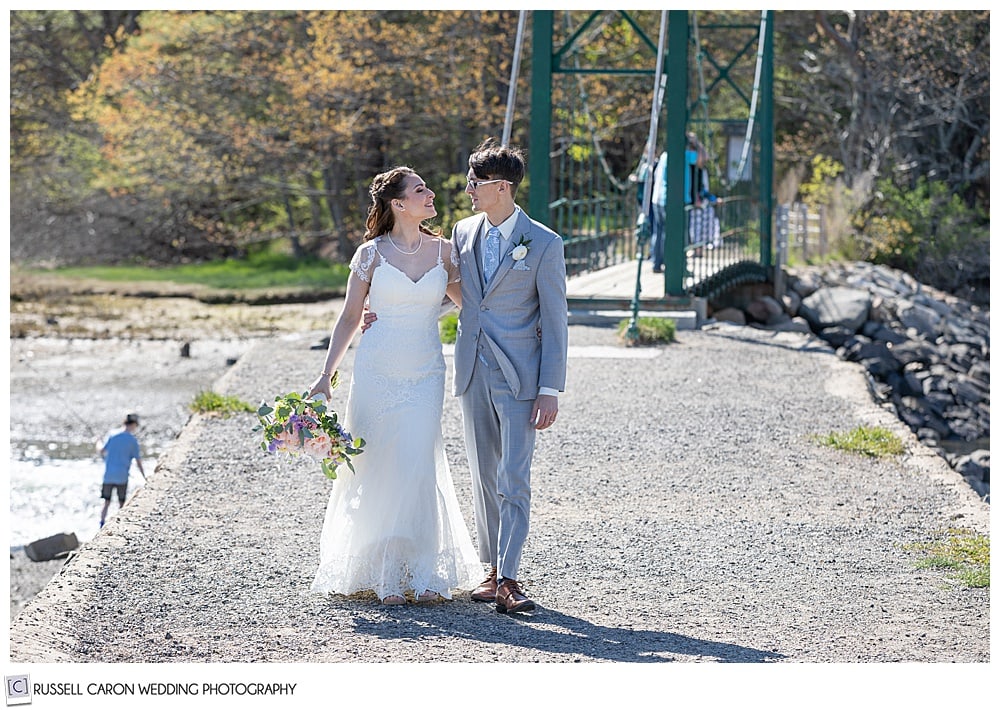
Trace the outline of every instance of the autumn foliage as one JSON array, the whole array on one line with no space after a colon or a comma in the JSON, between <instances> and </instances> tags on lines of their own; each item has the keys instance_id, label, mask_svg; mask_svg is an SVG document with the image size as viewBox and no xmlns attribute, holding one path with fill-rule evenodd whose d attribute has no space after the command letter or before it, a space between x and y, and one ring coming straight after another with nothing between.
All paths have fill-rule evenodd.
<instances>
[{"instance_id":1,"label":"autumn foliage","mask_svg":"<svg viewBox=\"0 0 1000 710\"><path fill-rule=\"evenodd\" d=\"M503 131L518 15L517 11L60 11L11 11L11 150L12 256L17 244L71 243L73 231L126 238L134 254L163 261L243 253L255 243L284 237L295 252L345 259L361 235L370 177L393 164L408 163L438 190L441 227L469 213L461 194L468 153L481 139ZM972 210L989 213L989 13L985 11L795 11L775 13L775 89L776 182L819 159L834 162L859 211L875 213L880 181L891 179L899 192L936 180ZM554 84L552 146L529 146L531 32L519 76L513 139L536 160L597 132L619 180L634 167L648 128L651 89L648 78L621 75L569 79ZM591 26L586 49L562 62L583 68L611 57L623 67L653 66L639 27L610 10L607 17ZM729 81L713 63L752 49L734 33L701 45L710 83L725 89ZM587 14L583 11L558 12L556 50ZM585 125L564 110L568 102L584 98L588 104ZM634 12L655 42L657 11ZM699 12L704 29L727 13ZM77 255L107 260L98 245ZM717 108L736 98L713 93ZM751 28L760 13L742 11ZM700 111L698 95L692 94L691 112ZM692 65L691 92L699 87ZM753 62L733 71L753 72Z\"/></svg>"}]
</instances>

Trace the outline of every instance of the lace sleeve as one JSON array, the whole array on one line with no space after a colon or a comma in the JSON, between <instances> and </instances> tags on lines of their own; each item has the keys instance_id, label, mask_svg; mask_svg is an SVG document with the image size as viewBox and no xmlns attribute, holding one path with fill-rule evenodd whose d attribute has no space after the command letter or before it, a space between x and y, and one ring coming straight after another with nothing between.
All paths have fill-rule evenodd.
<instances>
[{"instance_id":1,"label":"lace sleeve","mask_svg":"<svg viewBox=\"0 0 1000 710\"><path fill-rule=\"evenodd\" d=\"M449 251L449 255L446 268L448 273L448 283L455 283L461 281L459 251L454 242L448 241Z\"/></svg>"},{"instance_id":2,"label":"lace sleeve","mask_svg":"<svg viewBox=\"0 0 1000 710\"><path fill-rule=\"evenodd\" d=\"M350 269L363 281L370 284L376 253L374 240L370 240L360 245L350 263Z\"/></svg>"}]
</instances>

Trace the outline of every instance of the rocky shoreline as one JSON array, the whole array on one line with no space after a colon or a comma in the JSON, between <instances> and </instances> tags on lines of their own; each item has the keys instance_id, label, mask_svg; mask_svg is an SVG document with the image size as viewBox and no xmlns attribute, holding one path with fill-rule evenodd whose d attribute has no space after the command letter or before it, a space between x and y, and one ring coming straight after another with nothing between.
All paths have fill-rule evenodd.
<instances>
[{"instance_id":1,"label":"rocky shoreline","mask_svg":"<svg viewBox=\"0 0 1000 710\"><path fill-rule=\"evenodd\" d=\"M863 262L855 262L787 269L775 293L783 293L780 299L758 293L734 299L712 314L715 318L761 328L813 333L835 348L839 358L864 365L870 390L875 400L895 413L925 445L940 454L988 503L990 494L990 392L989 311L920 283L904 272Z\"/></svg>"}]
</instances>

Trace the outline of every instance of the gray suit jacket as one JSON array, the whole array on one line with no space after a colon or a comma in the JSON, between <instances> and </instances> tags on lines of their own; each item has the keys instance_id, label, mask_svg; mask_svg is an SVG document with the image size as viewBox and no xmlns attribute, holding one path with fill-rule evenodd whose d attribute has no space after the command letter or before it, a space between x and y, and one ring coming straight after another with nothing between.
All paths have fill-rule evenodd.
<instances>
[{"instance_id":1,"label":"gray suit jacket","mask_svg":"<svg viewBox=\"0 0 1000 710\"><path fill-rule=\"evenodd\" d=\"M462 308L459 317L454 359L455 363L454 394L461 395L468 388L480 344L491 349L516 399L533 400L538 396L538 387L549 387L561 392L565 389L568 336L568 314L566 296L566 272L563 241L559 235L520 211L508 248L491 283L485 288L478 243L485 236L487 220L485 214L477 214L462 220L453 227L452 242L459 250L461 269ZM516 268L510 252L522 238L530 241L523 265ZM536 331L541 327L541 339Z\"/></svg>"}]
</instances>

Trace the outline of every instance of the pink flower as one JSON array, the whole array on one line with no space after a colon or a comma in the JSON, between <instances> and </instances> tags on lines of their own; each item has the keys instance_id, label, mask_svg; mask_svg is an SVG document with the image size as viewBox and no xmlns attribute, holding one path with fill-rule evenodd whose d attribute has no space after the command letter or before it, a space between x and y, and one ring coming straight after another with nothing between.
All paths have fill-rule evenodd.
<instances>
[{"instance_id":1,"label":"pink flower","mask_svg":"<svg viewBox=\"0 0 1000 710\"><path fill-rule=\"evenodd\" d=\"M322 405L315 405L306 401L306 394L290 393L275 398L275 406L262 403L258 410L259 429L265 431L261 448L269 452L282 452L294 455L303 454L322 461L324 473L331 479L336 478L337 467L344 464L351 468L351 456L362 454L365 443L363 439L352 437L337 420L337 416Z\"/></svg>"}]
</instances>

